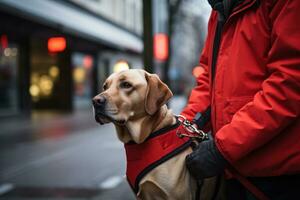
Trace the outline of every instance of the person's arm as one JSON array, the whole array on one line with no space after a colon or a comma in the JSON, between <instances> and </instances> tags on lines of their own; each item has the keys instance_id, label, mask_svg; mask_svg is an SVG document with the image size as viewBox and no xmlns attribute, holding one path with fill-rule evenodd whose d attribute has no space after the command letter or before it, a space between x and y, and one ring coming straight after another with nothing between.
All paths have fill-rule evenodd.
<instances>
[{"instance_id":1,"label":"person's arm","mask_svg":"<svg viewBox=\"0 0 300 200\"><path fill-rule=\"evenodd\" d=\"M211 34L213 33L212 26L212 22L216 17L216 13L211 15L208 25L208 34L206 40L200 59L199 65L203 68L203 72L201 73L197 79L197 84L192 90L189 97L188 102L186 106L181 113L181 115L185 116L188 120L192 120L197 112L201 112L205 111L210 104L210 87L208 63L208 54L211 42L214 36Z\"/></svg>"},{"instance_id":2,"label":"person's arm","mask_svg":"<svg viewBox=\"0 0 300 200\"><path fill-rule=\"evenodd\" d=\"M278 0L273 3L270 14L271 34L271 45L268 54L268 60L267 69L271 75L263 82L261 91L257 92L253 100L241 108L233 117L231 122L223 127L216 133L215 140L217 147L228 162L234 163L256 149L267 143L300 116L300 27L296 20L300 18L300 1L294 1Z\"/></svg>"}]
</instances>

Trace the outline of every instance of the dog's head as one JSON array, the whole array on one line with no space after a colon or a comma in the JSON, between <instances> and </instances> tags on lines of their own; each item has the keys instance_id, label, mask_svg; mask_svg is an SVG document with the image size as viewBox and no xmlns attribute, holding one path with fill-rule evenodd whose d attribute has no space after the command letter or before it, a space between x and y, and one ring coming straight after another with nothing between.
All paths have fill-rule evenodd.
<instances>
[{"instance_id":1,"label":"dog's head","mask_svg":"<svg viewBox=\"0 0 300 200\"><path fill-rule=\"evenodd\" d=\"M161 81L157 75L149 73L143 70L132 69L130 70L122 71L109 76L104 83L102 92L93 98L93 103L95 114L95 118L98 123L103 124L111 122L115 124L119 139L125 143L131 140L135 141L137 144L143 142L149 133L152 120L148 120L154 116L167 101L172 97L172 93L168 87Z\"/></svg>"}]
</instances>

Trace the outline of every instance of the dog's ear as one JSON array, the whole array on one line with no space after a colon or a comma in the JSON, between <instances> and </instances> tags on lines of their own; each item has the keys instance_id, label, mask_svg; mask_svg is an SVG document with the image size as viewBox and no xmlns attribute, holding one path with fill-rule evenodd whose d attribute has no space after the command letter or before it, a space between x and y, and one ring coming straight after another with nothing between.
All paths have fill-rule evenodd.
<instances>
[{"instance_id":1,"label":"dog's ear","mask_svg":"<svg viewBox=\"0 0 300 200\"><path fill-rule=\"evenodd\" d=\"M145 77L147 81L148 85L145 100L145 110L149 115L153 115L156 111L168 101L173 95L171 91L166 84L161 81L157 75L145 72Z\"/></svg>"}]
</instances>

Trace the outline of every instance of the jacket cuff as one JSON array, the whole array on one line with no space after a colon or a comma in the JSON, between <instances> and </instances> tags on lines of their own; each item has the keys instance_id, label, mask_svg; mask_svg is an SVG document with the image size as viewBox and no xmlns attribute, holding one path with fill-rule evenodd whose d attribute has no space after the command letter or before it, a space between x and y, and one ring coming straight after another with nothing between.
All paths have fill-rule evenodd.
<instances>
[{"instance_id":1,"label":"jacket cuff","mask_svg":"<svg viewBox=\"0 0 300 200\"><path fill-rule=\"evenodd\" d=\"M221 141L216 138L215 139L215 143L216 149L228 163L233 164L233 161L230 157L228 153L228 151L227 153Z\"/></svg>"}]
</instances>

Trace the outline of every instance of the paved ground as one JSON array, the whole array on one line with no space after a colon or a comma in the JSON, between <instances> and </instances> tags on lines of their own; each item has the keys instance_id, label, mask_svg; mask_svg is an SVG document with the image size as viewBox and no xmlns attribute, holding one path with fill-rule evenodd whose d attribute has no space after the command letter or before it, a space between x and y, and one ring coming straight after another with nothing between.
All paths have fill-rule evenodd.
<instances>
[{"instance_id":1,"label":"paved ground","mask_svg":"<svg viewBox=\"0 0 300 200\"><path fill-rule=\"evenodd\" d=\"M95 123L90 112L85 111L82 113L78 113L74 115L61 115L41 116L42 120L21 120L12 124L8 123L1 125L0 170L0 199L29 199L33 198L37 199L127 199L134 199L134 198L124 179L125 161L123 146L116 138L113 126L110 125L100 126Z\"/></svg>"},{"instance_id":2,"label":"paved ground","mask_svg":"<svg viewBox=\"0 0 300 200\"><path fill-rule=\"evenodd\" d=\"M64 114L43 112L34 114L31 119L8 120L0 122L0 200L23 200L27 199L44 200L58 200L62 199L79 200L87 199L96 200L112 200L117 199L128 200L135 199L124 178L125 170L125 154L122 143L117 140L113 125L108 125L100 126L94 122L91 110L88 109L68 115ZM173 109L175 113L179 113L184 103L184 99L180 98L174 98L170 105Z\"/></svg>"}]
</instances>

